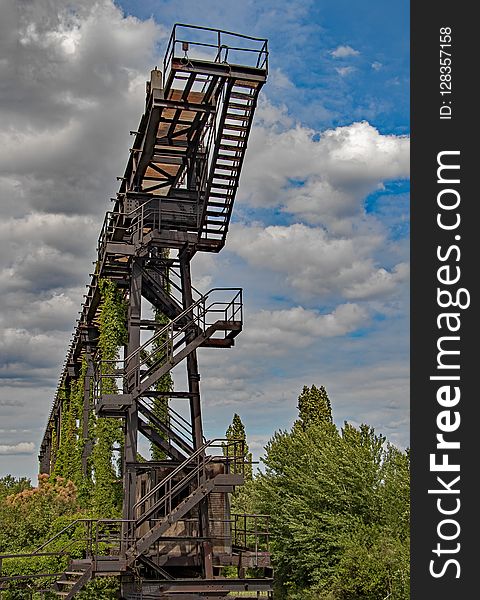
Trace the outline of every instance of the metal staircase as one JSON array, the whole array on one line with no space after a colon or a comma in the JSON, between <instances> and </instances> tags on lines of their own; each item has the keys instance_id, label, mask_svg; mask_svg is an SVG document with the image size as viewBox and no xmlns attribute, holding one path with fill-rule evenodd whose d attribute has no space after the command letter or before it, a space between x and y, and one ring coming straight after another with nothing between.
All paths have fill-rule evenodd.
<instances>
[{"instance_id":1,"label":"metal staircase","mask_svg":"<svg viewBox=\"0 0 480 600\"><path fill-rule=\"evenodd\" d=\"M242 289L214 288L184 310L162 327L149 339L122 360L104 360L99 356L96 371L96 392L95 397L97 413L104 416L108 416L108 407L117 412L120 406L129 406L133 396L138 397L145 393L164 375L200 346L205 345L212 347L232 347L235 337L241 332L243 321ZM118 388L117 382L120 376L134 387L127 398L122 398L122 394L104 393L105 388L109 391ZM225 300L225 294L233 291L236 295L230 300Z\"/></svg>"},{"instance_id":2,"label":"metal staircase","mask_svg":"<svg viewBox=\"0 0 480 600\"><path fill-rule=\"evenodd\" d=\"M137 401L138 412L148 420L144 422L139 416L139 430L142 434L174 460L182 462L193 453L193 441L191 433L191 424L171 407L166 410L162 420L155 414L154 399L150 397L140 397Z\"/></svg>"},{"instance_id":3,"label":"metal staircase","mask_svg":"<svg viewBox=\"0 0 480 600\"><path fill-rule=\"evenodd\" d=\"M223 108L219 123L208 181L206 196L207 200L201 223L201 239L218 244L218 250L225 244L227 234L235 197L238 186L248 140L261 83L254 81L239 80L235 79L228 82L226 87Z\"/></svg>"},{"instance_id":4,"label":"metal staircase","mask_svg":"<svg viewBox=\"0 0 480 600\"><path fill-rule=\"evenodd\" d=\"M206 454L206 450L223 440L207 441L207 442L198 448L182 463L171 472L144 496L137 501L133 508L138 515L133 525L135 543L126 551L127 565L131 565L155 543L174 524L192 510L212 492L220 490L224 491L225 486L233 489L233 486L243 484L243 474L231 472L230 465L237 467L244 464L243 442L233 442L234 450L227 459L223 457L216 457L216 461L221 461L225 467L223 472L209 477L208 466L215 460L213 456ZM144 523L152 520L156 522L144 535L139 537L136 533Z\"/></svg>"},{"instance_id":5,"label":"metal staircase","mask_svg":"<svg viewBox=\"0 0 480 600\"><path fill-rule=\"evenodd\" d=\"M53 585L52 590L57 596L66 600L70 600L92 579L92 566L88 566L83 570L77 570L73 571L67 570L62 575Z\"/></svg>"}]
</instances>

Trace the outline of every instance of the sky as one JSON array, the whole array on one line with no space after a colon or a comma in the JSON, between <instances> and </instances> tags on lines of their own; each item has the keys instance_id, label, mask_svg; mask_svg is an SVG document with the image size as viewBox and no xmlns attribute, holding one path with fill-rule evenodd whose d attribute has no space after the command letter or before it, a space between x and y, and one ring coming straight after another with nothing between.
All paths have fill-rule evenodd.
<instances>
[{"instance_id":1,"label":"sky","mask_svg":"<svg viewBox=\"0 0 480 600\"><path fill-rule=\"evenodd\" d=\"M337 425L368 423L402 449L409 446L409 3L403 0L317 0L202 0L141 0L0 0L0 473L36 478L38 451L76 318L88 283L104 211L109 210L128 157L128 151L144 107L145 82L151 69L162 64L166 43L175 22L214 27L269 39L269 78L260 96L226 246L219 255L197 254L193 261L194 285L203 292L217 285L244 288L245 325L232 350L199 349L205 435L221 438L236 411L245 424L250 447L257 461L273 431L290 427L296 417L297 398L304 385L326 386Z\"/></svg>"}]
</instances>

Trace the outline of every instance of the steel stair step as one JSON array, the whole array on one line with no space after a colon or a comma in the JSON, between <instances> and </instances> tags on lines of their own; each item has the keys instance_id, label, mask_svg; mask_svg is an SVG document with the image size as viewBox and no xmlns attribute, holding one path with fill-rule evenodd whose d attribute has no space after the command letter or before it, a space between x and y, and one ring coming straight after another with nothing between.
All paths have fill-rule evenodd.
<instances>
[{"instance_id":1,"label":"steel stair step","mask_svg":"<svg viewBox=\"0 0 480 600\"><path fill-rule=\"evenodd\" d=\"M233 87L241 87L253 89L257 87L258 84L257 81L245 79L237 79L235 82Z\"/></svg>"},{"instance_id":2,"label":"steel stair step","mask_svg":"<svg viewBox=\"0 0 480 600\"><path fill-rule=\"evenodd\" d=\"M213 179L230 180L236 178L236 175L229 175L213 173ZM213 185L215 185L214 183Z\"/></svg>"},{"instance_id":3,"label":"steel stair step","mask_svg":"<svg viewBox=\"0 0 480 600\"><path fill-rule=\"evenodd\" d=\"M226 200L231 200L232 198L231 194L217 191L214 190L210 192L209 196L213 198L218 198ZM212 204L213 207L216 204ZM210 201L207 202L210 204Z\"/></svg>"},{"instance_id":4,"label":"steel stair step","mask_svg":"<svg viewBox=\"0 0 480 600\"><path fill-rule=\"evenodd\" d=\"M210 339L205 341L202 345L202 347L221 348L229 348L233 346L234 346L234 340L230 338L223 338L221 339Z\"/></svg>"},{"instance_id":5,"label":"steel stair step","mask_svg":"<svg viewBox=\"0 0 480 600\"><path fill-rule=\"evenodd\" d=\"M212 183L212 188L223 189L229 189L233 190L237 185L238 184L227 185Z\"/></svg>"},{"instance_id":6,"label":"steel stair step","mask_svg":"<svg viewBox=\"0 0 480 600\"><path fill-rule=\"evenodd\" d=\"M220 209L215 210L211 210L211 206L208 206L208 210L206 211L207 221L209 216L218 218L221 217L228 216L229 211L231 205L225 205L219 210Z\"/></svg>"},{"instance_id":7,"label":"steel stair step","mask_svg":"<svg viewBox=\"0 0 480 600\"><path fill-rule=\"evenodd\" d=\"M222 160L226 160L240 162L241 160L241 158L222 153L218 153L217 156L218 159Z\"/></svg>"},{"instance_id":8,"label":"steel stair step","mask_svg":"<svg viewBox=\"0 0 480 600\"><path fill-rule=\"evenodd\" d=\"M211 207L209 206L207 211L206 212L206 216L208 220L208 216L217 217L228 215L231 209L231 205L222 205L222 207L220 207L215 210L210 210Z\"/></svg>"},{"instance_id":9,"label":"steel stair step","mask_svg":"<svg viewBox=\"0 0 480 600\"><path fill-rule=\"evenodd\" d=\"M250 94L242 92L236 92L232 91L230 94L230 98L243 99L247 99L249 100L253 98L254 97Z\"/></svg>"},{"instance_id":10,"label":"steel stair step","mask_svg":"<svg viewBox=\"0 0 480 600\"><path fill-rule=\"evenodd\" d=\"M226 134L222 134L222 141L233 141L237 142L237 145L238 149L243 149L243 143L246 139L245 136L241 136Z\"/></svg>"},{"instance_id":11,"label":"steel stair step","mask_svg":"<svg viewBox=\"0 0 480 600\"><path fill-rule=\"evenodd\" d=\"M217 163L215 167L215 171L220 170L235 171L237 171L241 168L237 165L229 165L219 164Z\"/></svg>"},{"instance_id":12,"label":"steel stair step","mask_svg":"<svg viewBox=\"0 0 480 600\"><path fill-rule=\"evenodd\" d=\"M251 109L251 105L249 103L241 104L243 103L232 102L228 102L228 107L234 109L246 109L250 110Z\"/></svg>"},{"instance_id":13,"label":"steel stair step","mask_svg":"<svg viewBox=\"0 0 480 600\"><path fill-rule=\"evenodd\" d=\"M205 233L210 234L208 233L215 234L222 234L224 230L224 227L218 228L219 229L214 229L206 227L204 227L203 229L202 227L202 232Z\"/></svg>"},{"instance_id":14,"label":"steel stair step","mask_svg":"<svg viewBox=\"0 0 480 600\"><path fill-rule=\"evenodd\" d=\"M219 170L226 171L224 170L238 172L240 169L239 165L232 165L220 163L216 162L214 169L214 173ZM237 175L236 173L235 176Z\"/></svg>"},{"instance_id":15,"label":"steel stair step","mask_svg":"<svg viewBox=\"0 0 480 600\"><path fill-rule=\"evenodd\" d=\"M224 225L226 221L226 217L228 217L228 213L225 213L221 215L214 215L219 218L217 219L207 218L205 222L205 225L218 225L222 226Z\"/></svg>"},{"instance_id":16,"label":"steel stair step","mask_svg":"<svg viewBox=\"0 0 480 600\"><path fill-rule=\"evenodd\" d=\"M225 123L224 124L224 129L226 129L236 131L246 131L248 130L248 126L233 125Z\"/></svg>"},{"instance_id":17,"label":"steel stair step","mask_svg":"<svg viewBox=\"0 0 480 600\"><path fill-rule=\"evenodd\" d=\"M219 149L221 149L222 145L226 146L225 150L226 149L243 149L243 143L245 140L245 136L241 134L240 135L227 133L222 132L222 135L219 144ZM235 144L230 144L227 142L235 142Z\"/></svg>"},{"instance_id":18,"label":"steel stair step","mask_svg":"<svg viewBox=\"0 0 480 600\"><path fill-rule=\"evenodd\" d=\"M209 215L210 217L214 217L218 219L227 215L229 205L225 205L222 209L221 211L209 210L206 211L207 220L206 222L218 223L218 221L212 220L208 220Z\"/></svg>"},{"instance_id":19,"label":"steel stair step","mask_svg":"<svg viewBox=\"0 0 480 600\"><path fill-rule=\"evenodd\" d=\"M212 202L209 201L207 205L209 208L212 207L225 208L225 207L230 205L230 203L226 203Z\"/></svg>"},{"instance_id":20,"label":"steel stair step","mask_svg":"<svg viewBox=\"0 0 480 600\"><path fill-rule=\"evenodd\" d=\"M251 115L241 115L229 113L226 114L226 119L229 120L244 121L242 122L248 121L251 119Z\"/></svg>"}]
</instances>

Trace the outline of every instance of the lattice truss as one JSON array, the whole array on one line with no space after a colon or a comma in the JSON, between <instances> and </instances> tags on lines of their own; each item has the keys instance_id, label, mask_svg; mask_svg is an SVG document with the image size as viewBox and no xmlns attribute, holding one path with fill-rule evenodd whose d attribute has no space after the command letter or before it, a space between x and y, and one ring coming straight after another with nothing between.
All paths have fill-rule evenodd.
<instances>
[{"instance_id":1,"label":"lattice truss","mask_svg":"<svg viewBox=\"0 0 480 600\"><path fill-rule=\"evenodd\" d=\"M267 530L262 516L231 515L228 495L244 481L244 441L205 440L202 424L197 348L230 348L243 326L242 289L216 288L202 294L192 286L190 264L197 252L219 252L224 246L259 93L267 77L267 41L217 30L175 25L161 70L153 69L146 91L146 106L137 131L113 210L107 213L99 236L97 261L60 380L60 387L67 388L79 377L83 360L87 365L84 386L83 432L85 443L82 461L85 474L92 445L88 440L88 420L91 409L97 416L119 419L123 428L123 519L85 522L91 544L83 560L72 561L68 570L53 585L57 594L71 599L93 575L114 574L121 577L123 598L233 598L236 592L252 591L251 597L272 597L272 580ZM98 349L98 320L101 301L99 281L112 280L128 302L128 340L120 360L106 360ZM40 472L51 472L62 425L62 403L57 393L40 451ZM184 366L189 389L174 392L158 390L158 382L177 365ZM137 462L139 434L163 452L164 460ZM142 299L163 316L160 322L142 313ZM224 566L237 566L237 578L221 578ZM109 555L98 554L98 540L110 539ZM154 407L161 398L166 411L160 418ZM186 410L173 410L182 401ZM255 568L256 578L245 577Z\"/></svg>"}]
</instances>

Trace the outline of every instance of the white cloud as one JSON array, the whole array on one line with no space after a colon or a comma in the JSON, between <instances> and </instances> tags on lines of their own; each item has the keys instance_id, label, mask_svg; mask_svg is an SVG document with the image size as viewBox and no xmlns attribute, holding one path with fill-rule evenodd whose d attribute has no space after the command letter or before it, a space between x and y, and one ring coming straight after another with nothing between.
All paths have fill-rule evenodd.
<instances>
[{"instance_id":1,"label":"white cloud","mask_svg":"<svg viewBox=\"0 0 480 600\"><path fill-rule=\"evenodd\" d=\"M259 269L267 269L284 274L286 283L293 287L295 291L309 297L331 298L340 296L352 300L386 296L394 290L394 284L404 280L405 270L403 266L396 267L390 272L376 264L372 256L385 240L381 235L371 230L353 237L330 237L323 228L311 227L299 223L289 226L248 227L239 225L232 227L228 248L248 262L248 264Z\"/></svg>"},{"instance_id":2,"label":"white cloud","mask_svg":"<svg viewBox=\"0 0 480 600\"><path fill-rule=\"evenodd\" d=\"M2 291L0 302L1 375L17 385L56 380L67 348L67 332L73 329L95 254L96 241L105 209L111 208L108 199L117 189L116 175L120 175L128 157L129 129L136 129L143 108L145 81L152 66L158 62L157 44L166 38L166 30L151 19L143 21L123 15L122 10L110 0L90 0L68 4L61 0L38 0L38 2L2 3L0 22L0 97L0 193L2 197L0 280Z\"/></svg>"},{"instance_id":3,"label":"white cloud","mask_svg":"<svg viewBox=\"0 0 480 600\"><path fill-rule=\"evenodd\" d=\"M398 263L389 273L386 269L380 268L370 274L368 278L363 281L354 283L346 289L344 293L346 298L365 299L373 298L385 295L391 293L399 283L403 283L408 280L409 270L409 265L406 263Z\"/></svg>"},{"instance_id":4,"label":"white cloud","mask_svg":"<svg viewBox=\"0 0 480 600\"><path fill-rule=\"evenodd\" d=\"M50 335L50 332L34 334L26 330L11 328L5 328L0 339L0 372L2 377L13 376L27 376L33 379L36 370L41 373L61 364L65 348L59 345L55 336Z\"/></svg>"},{"instance_id":5,"label":"white cloud","mask_svg":"<svg viewBox=\"0 0 480 600\"><path fill-rule=\"evenodd\" d=\"M409 174L409 138L405 136L384 135L367 122L357 122L350 125L327 130L319 136L312 130L299 125L279 131L265 122L252 131L251 152L247 155L240 194L242 200L254 206L282 206L288 211L306 218L313 217L313 222L319 222L315 215L315 203L326 202L330 208L326 211L319 208L324 217L335 212L340 203L342 211L357 212L367 194L382 186L383 182L394 179L406 179ZM307 192L307 196L315 188L312 200L308 197L302 201L297 200ZM300 182L300 186L291 183Z\"/></svg>"},{"instance_id":6,"label":"white cloud","mask_svg":"<svg viewBox=\"0 0 480 600\"><path fill-rule=\"evenodd\" d=\"M295 86L285 73L278 67L271 70L269 74L269 88L276 88L280 90L294 90Z\"/></svg>"},{"instance_id":7,"label":"white cloud","mask_svg":"<svg viewBox=\"0 0 480 600\"><path fill-rule=\"evenodd\" d=\"M373 70L378 71L382 69L383 68L383 64L380 62L376 61L374 62L373 62L371 66Z\"/></svg>"},{"instance_id":8,"label":"white cloud","mask_svg":"<svg viewBox=\"0 0 480 600\"><path fill-rule=\"evenodd\" d=\"M249 352L264 353L266 350L275 355L289 354L296 349L307 347L320 338L328 338L345 335L355 330L367 321L367 311L362 307L350 303L337 306L331 313L321 314L317 311L309 310L299 306L288 309L271 311L263 310L251 317L246 330L243 343Z\"/></svg>"},{"instance_id":9,"label":"white cloud","mask_svg":"<svg viewBox=\"0 0 480 600\"><path fill-rule=\"evenodd\" d=\"M123 16L121 11L111 0L89 1L67 6L63 0L40 0L34 3L21 3L7 18L10 29L2 46L3 65L0 82L2 100L1 115L4 126L0 136L0 175L17 184L19 200L25 205L52 212L101 213L108 193L112 194L116 186L115 177L128 149L128 130L136 128L144 92L145 75L155 61L156 42L165 36L165 31L151 20L145 21Z\"/></svg>"},{"instance_id":10,"label":"white cloud","mask_svg":"<svg viewBox=\"0 0 480 600\"><path fill-rule=\"evenodd\" d=\"M348 45L340 45L334 50L329 53L335 58L345 58L354 56L358 56L360 53L359 51L355 49Z\"/></svg>"},{"instance_id":11,"label":"white cloud","mask_svg":"<svg viewBox=\"0 0 480 600\"><path fill-rule=\"evenodd\" d=\"M12 445L8 445L0 444L0 455L12 455L29 454L33 454L35 450L35 446L34 446L33 442L20 442Z\"/></svg>"},{"instance_id":12,"label":"white cloud","mask_svg":"<svg viewBox=\"0 0 480 600\"><path fill-rule=\"evenodd\" d=\"M356 71L355 67L351 66L345 66L343 67L338 67L335 69L338 74L343 77L347 76Z\"/></svg>"}]
</instances>

